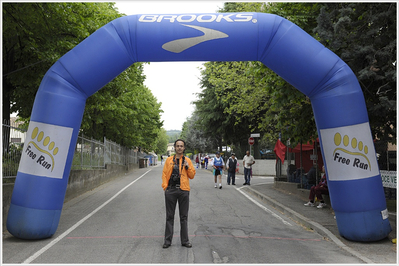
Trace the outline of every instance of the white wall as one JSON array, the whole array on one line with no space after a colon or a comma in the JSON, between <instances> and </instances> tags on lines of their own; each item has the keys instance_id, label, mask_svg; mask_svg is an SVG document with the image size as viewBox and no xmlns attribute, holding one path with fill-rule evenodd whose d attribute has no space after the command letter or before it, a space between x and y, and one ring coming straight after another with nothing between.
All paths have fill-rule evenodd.
<instances>
[{"instance_id":1,"label":"white wall","mask_svg":"<svg viewBox=\"0 0 399 266\"><path fill-rule=\"evenodd\" d=\"M255 176L276 176L276 159L257 159L256 158L255 163L252 167L252 174ZM282 170L281 174L285 176L287 172L288 162L289 161L285 160L283 165L282 166ZM239 167L239 172L240 174L244 174L243 159L241 158L242 159L238 159ZM291 160L291 164L295 164L295 160Z\"/></svg>"}]
</instances>

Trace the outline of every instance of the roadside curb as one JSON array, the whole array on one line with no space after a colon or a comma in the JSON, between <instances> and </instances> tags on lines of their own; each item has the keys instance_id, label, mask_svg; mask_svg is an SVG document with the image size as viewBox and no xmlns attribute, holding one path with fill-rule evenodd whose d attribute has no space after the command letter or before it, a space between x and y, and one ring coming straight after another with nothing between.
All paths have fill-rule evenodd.
<instances>
[{"instance_id":1,"label":"roadside curb","mask_svg":"<svg viewBox=\"0 0 399 266\"><path fill-rule=\"evenodd\" d=\"M374 264L375 262L365 257L347 246L332 233L327 229L318 223L310 220L302 215L289 208L269 197L255 190L250 187L245 187L244 190L246 190L258 198L267 202L276 209L287 215L291 218L298 220L302 224L307 227L313 230L322 236L330 239L337 245L348 252L360 259L366 263Z\"/></svg>"}]
</instances>

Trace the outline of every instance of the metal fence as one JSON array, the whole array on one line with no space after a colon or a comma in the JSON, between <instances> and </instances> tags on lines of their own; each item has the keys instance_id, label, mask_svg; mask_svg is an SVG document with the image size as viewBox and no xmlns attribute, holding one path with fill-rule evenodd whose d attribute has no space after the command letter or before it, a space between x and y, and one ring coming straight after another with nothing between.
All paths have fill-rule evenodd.
<instances>
[{"instance_id":1,"label":"metal fence","mask_svg":"<svg viewBox=\"0 0 399 266\"><path fill-rule=\"evenodd\" d=\"M106 164L117 164L117 165L138 164L139 157L144 157L145 153L138 152L137 150L129 149L114 142L105 138L103 142L98 141L93 139L89 139L83 136L83 134L78 137L78 141L75 150L74 156L74 160L72 165L72 169L87 169L104 168Z\"/></svg>"},{"instance_id":2,"label":"metal fence","mask_svg":"<svg viewBox=\"0 0 399 266\"><path fill-rule=\"evenodd\" d=\"M105 168L105 147L104 143L97 141L93 139L89 139L83 135L78 136L78 140L76 145L73 159L72 168L70 168L74 170L83 169L88 169Z\"/></svg>"},{"instance_id":3,"label":"metal fence","mask_svg":"<svg viewBox=\"0 0 399 266\"><path fill-rule=\"evenodd\" d=\"M3 120L2 135L2 174L3 178L9 178L16 177L21 156L22 152L23 144L25 140L26 134L26 129L22 128L22 123L18 123L13 118L11 121L7 120Z\"/></svg>"},{"instance_id":4,"label":"metal fence","mask_svg":"<svg viewBox=\"0 0 399 266\"><path fill-rule=\"evenodd\" d=\"M123 165L139 163L139 158L143 158L146 154L133 149L129 149L116 143L109 140L104 137L105 153L105 163L108 164L116 164Z\"/></svg>"},{"instance_id":5,"label":"metal fence","mask_svg":"<svg viewBox=\"0 0 399 266\"><path fill-rule=\"evenodd\" d=\"M133 149L129 149L105 138L103 142L88 138L81 134L79 134L73 158L72 167L73 170L89 169L98 169L105 168L105 164L117 164L121 165L134 164L139 164L139 158L143 158L146 154ZM15 178L17 173L27 130L23 128L22 123L15 122L15 119L3 122L3 137L2 141L3 145L2 170L2 174L3 178Z\"/></svg>"}]
</instances>

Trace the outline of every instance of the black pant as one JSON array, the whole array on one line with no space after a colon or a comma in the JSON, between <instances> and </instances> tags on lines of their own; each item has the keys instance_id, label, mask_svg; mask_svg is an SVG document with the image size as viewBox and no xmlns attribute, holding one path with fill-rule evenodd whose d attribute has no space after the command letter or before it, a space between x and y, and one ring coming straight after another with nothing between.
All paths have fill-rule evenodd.
<instances>
[{"instance_id":1,"label":"black pant","mask_svg":"<svg viewBox=\"0 0 399 266\"><path fill-rule=\"evenodd\" d=\"M165 191L165 196L166 218L165 235L164 244L171 244L173 236L174 228L174 218L177 201L179 205L180 226L180 230L181 244L185 244L189 242L188 235L188 222L189 200L189 191L185 191L178 188L172 187L168 187Z\"/></svg>"},{"instance_id":2,"label":"black pant","mask_svg":"<svg viewBox=\"0 0 399 266\"><path fill-rule=\"evenodd\" d=\"M230 179L232 182L232 184L235 184L235 168L234 171L228 171L228 174L227 183L230 184Z\"/></svg>"}]
</instances>

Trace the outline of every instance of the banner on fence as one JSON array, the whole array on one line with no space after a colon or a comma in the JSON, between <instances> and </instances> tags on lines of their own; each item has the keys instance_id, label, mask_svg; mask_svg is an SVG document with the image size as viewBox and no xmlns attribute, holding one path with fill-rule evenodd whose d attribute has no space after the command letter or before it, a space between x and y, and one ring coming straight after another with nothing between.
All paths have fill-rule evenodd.
<instances>
[{"instance_id":1,"label":"banner on fence","mask_svg":"<svg viewBox=\"0 0 399 266\"><path fill-rule=\"evenodd\" d=\"M382 170L380 171L383 184L383 187L393 188L397 188L397 172L395 171L388 171Z\"/></svg>"}]
</instances>

